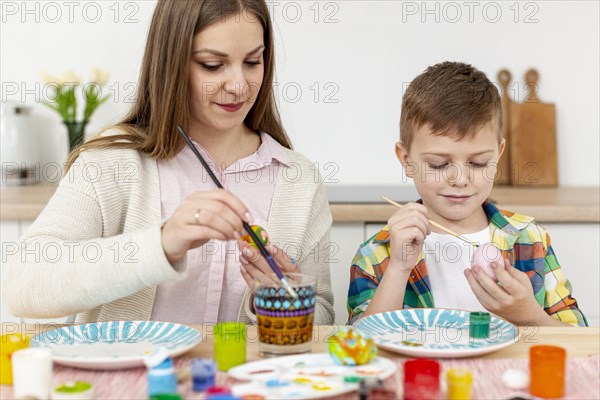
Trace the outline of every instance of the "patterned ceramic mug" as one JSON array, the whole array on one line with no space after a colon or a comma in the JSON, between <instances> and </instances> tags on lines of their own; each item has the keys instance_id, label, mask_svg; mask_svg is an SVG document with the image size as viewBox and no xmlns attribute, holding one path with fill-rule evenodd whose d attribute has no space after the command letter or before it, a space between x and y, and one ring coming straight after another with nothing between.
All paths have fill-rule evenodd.
<instances>
[{"instance_id":1,"label":"patterned ceramic mug","mask_svg":"<svg viewBox=\"0 0 600 400\"><path fill-rule=\"evenodd\" d=\"M298 295L298 298L293 298L281 285L275 275L265 275L255 280L254 301L254 306L257 318L259 339L259 350L262 357L305 353L311 351L311 346L316 298L316 282L314 277L302 274L291 273L286 274L286 278Z\"/></svg>"}]
</instances>

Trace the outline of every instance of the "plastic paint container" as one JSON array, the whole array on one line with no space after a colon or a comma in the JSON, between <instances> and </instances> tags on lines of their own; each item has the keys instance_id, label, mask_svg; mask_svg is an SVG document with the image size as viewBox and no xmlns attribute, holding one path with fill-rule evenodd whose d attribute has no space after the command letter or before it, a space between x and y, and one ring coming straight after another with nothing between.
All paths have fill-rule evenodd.
<instances>
[{"instance_id":1,"label":"plastic paint container","mask_svg":"<svg viewBox=\"0 0 600 400\"><path fill-rule=\"evenodd\" d=\"M12 354L15 352L29 347L29 337L16 333L2 335L0 338L0 385L13 385L12 362Z\"/></svg>"},{"instance_id":2,"label":"plastic paint container","mask_svg":"<svg viewBox=\"0 0 600 400\"><path fill-rule=\"evenodd\" d=\"M435 399L439 398L440 390L440 365L436 360L428 359L415 359L404 362L404 399L408 400L419 399Z\"/></svg>"},{"instance_id":3,"label":"plastic paint container","mask_svg":"<svg viewBox=\"0 0 600 400\"><path fill-rule=\"evenodd\" d=\"M214 359L196 358L191 361L191 371L193 387L193 391L198 392L202 392L209 388L215 386L215 380L217 368Z\"/></svg>"},{"instance_id":4,"label":"plastic paint container","mask_svg":"<svg viewBox=\"0 0 600 400\"><path fill-rule=\"evenodd\" d=\"M489 313L485 312L471 312L470 317L469 334L471 339L485 339L489 337L489 330L490 322L491 318Z\"/></svg>"},{"instance_id":5,"label":"plastic paint container","mask_svg":"<svg viewBox=\"0 0 600 400\"><path fill-rule=\"evenodd\" d=\"M446 375L447 379L447 400L467 400L471 399L472 376L469 370L457 368L448 370Z\"/></svg>"}]
</instances>

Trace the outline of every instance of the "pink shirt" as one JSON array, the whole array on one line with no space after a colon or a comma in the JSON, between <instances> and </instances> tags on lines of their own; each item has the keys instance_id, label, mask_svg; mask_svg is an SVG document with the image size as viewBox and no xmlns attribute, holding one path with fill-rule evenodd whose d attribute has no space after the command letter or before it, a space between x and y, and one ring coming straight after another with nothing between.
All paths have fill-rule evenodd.
<instances>
[{"instance_id":1,"label":"pink shirt","mask_svg":"<svg viewBox=\"0 0 600 400\"><path fill-rule=\"evenodd\" d=\"M244 292L247 286L240 272L239 250L235 241L211 240L203 246L187 251L187 276L183 281L160 284L157 288L151 319L189 324L212 323L227 321L236 321ZM216 162L200 144L193 142L201 154L226 189L240 198L253 215L256 224L266 229L278 172L280 165L288 165L290 161L284 147L266 133L261 133L261 144L256 152L232 164L223 171L216 167ZM217 189L210 177L188 146L174 158L167 160L159 160L158 165L160 187L162 219L169 218L184 198L196 191L207 191Z\"/></svg>"}]
</instances>

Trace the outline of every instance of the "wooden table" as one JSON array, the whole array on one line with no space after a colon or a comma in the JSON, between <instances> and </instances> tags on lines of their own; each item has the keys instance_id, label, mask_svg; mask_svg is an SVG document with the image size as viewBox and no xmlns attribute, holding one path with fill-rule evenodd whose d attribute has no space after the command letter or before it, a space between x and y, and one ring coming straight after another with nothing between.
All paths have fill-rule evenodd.
<instances>
[{"instance_id":1,"label":"wooden table","mask_svg":"<svg viewBox=\"0 0 600 400\"><path fill-rule=\"evenodd\" d=\"M588 398L595 398L595 388L599 385L595 370L595 364L589 365L588 356L598 355L600 351L600 328L555 327L531 328L521 328L521 335L517 343L496 352L475 358L460 360L444 360L443 363L457 363L468 364L467 368L477 368L472 371L478 378L474 383L474 394L493 396L504 398L514 397L515 392L503 386L494 375L487 381L491 371L487 368L495 368L496 373L510 365L522 367L527 362L529 346L540 344L551 344L566 348L571 365L579 365L568 383L571 399ZM69 380L79 379L91 382L99 387L95 398L99 399L118 398L143 398L146 388L145 370L141 368L123 371L93 371L72 369L59 366L55 368L54 384ZM185 363L187 359L196 357L213 358L212 325L194 325L203 335L202 341L194 348L186 353L183 358L177 360L178 364ZM320 326L315 328L312 349L313 353L325 352L328 337L340 328L336 326ZM32 325L2 324L2 334L21 331L29 335L41 333L60 325ZM247 360L251 361L259 359L256 327L248 326ZM191 381L187 381L179 386L178 391L190 399L202 399L202 395L191 391ZM0 386L1 399L12 399L12 386ZM398 378L391 377L385 382L388 390L397 391ZM380 351L380 355L402 362L401 355ZM337 396L334 400L349 399L358 399L358 393ZM231 385L231 378L221 374L219 380L221 385ZM115 380L122 383L114 386Z\"/></svg>"},{"instance_id":2,"label":"wooden table","mask_svg":"<svg viewBox=\"0 0 600 400\"><path fill-rule=\"evenodd\" d=\"M600 354L600 327L521 327L518 342L496 352L484 355L479 357L488 359L497 358L524 359L528 358L528 347L539 344L547 344L560 346L567 349L568 358L583 357L591 355ZM213 337L211 325L191 325L201 332L203 339L198 345L184 355L188 357L212 357L213 351ZM327 352L327 338L338 330L339 326L323 326L315 327L313 338L312 353ZM33 335L57 328L61 325L34 325L2 324L2 334L21 331L29 335ZM251 361L259 359L257 331L255 326L248 326L247 333L247 360ZM397 357L401 355L381 350L379 354L389 357Z\"/></svg>"},{"instance_id":3,"label":"wooden table","mask_svg":"<svg viewBox=\"0 0 600 400\"><path fill-rule=\"evenodd\" d=\"M591 355L600 354L600 327L583 328L579 327L521 327L521 335L518 342L496 352L481 356L479 358L510 358L517 359L528 358L529 347L540 344L549 344L565 347L569 358L582 357ZM205 339L193 349L188 352L185 356L198 357L212 357L212 327L198 325L193 327L202 332ZM315 328L313 340L312 353L327 352L327 338L338 330L338 326L320 326ZM247 350L247 359L250 361L259 359L256 326L249 326L247 332L248 339ZM381 350L378 354L388 357L397 357L401 355Z\"/></svg>"}]
</instances>

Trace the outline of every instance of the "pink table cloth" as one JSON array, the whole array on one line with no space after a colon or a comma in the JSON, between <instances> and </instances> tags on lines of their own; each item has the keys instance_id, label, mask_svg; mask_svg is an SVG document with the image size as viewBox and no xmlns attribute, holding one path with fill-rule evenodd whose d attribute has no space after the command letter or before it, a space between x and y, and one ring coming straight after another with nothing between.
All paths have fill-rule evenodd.
<instances>
[{"instance_id":1,"label":"pink table cloth","mask_svg":"<svg viewBox=\"0 0 600 400\"><path fill-rule=\"evenodd\" d=\"M95 389L95 399L147 399L146 368L141 368L119 371L99 371L83 370L55 365L53 379L54 386L70 381L82 380L92 383ZM453 360L441 360L442 373L451 368L465 368L471 371L473 378L472 398L477 399L510 399L515 397L534 398L526 391L512 390L504 386L500 379L506 369L518 369L528 372L528 360L502 359L455 359ZM564 399L600 399L600 355L568 360L566 379L566 393ZM396 393L396 398L402 398L403 358L397 358L398 371L385 381L385 387ZM178 392L186 399L203 399L205 395L192 391L191 380L179 384ZM218 373L217 386L229 386L237 382L224 373ZM11 386L0 386L1 399L13 399ZM180 358L174 361L177 368L189 367L190 359ZM338 396L337 399L358 399L357 392L343 396Z\"/></svg>"}]
</instances>

